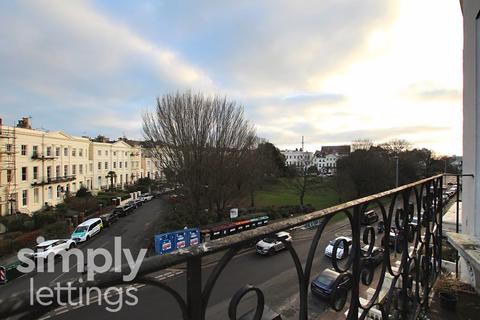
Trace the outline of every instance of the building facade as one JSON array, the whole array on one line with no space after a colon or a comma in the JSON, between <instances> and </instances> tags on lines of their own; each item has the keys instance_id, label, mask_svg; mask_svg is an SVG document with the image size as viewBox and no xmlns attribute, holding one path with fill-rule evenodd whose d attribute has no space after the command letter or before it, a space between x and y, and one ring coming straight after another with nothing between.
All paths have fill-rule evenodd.
<instances>
[{"instance_id":1,"label":"building facade","mask_svg":"<svg viewBox=\"0 0 480 320\"><path fill-rule=\"evenodd\" d=\"M331 175L336 173L337 169L337 162L339 158L349 155L351 150L349 145L342 145L338 146L322 146L320 150L315 152L313 158L313 163L317 168L319 174Z\"/></svg>"},{"instance_id":2,"label":"building facade","mask_svg":"<svg viewBox=\"0 0 480 320\"><path fill-rule=\"evenodd\" d=\"M284 155L287 167L288 166L294 166L299 169L303 169L307 168L312 165L312 159L313 155L311 152L296 149L297 150L283 150L280 152Z\"/></svg>"},{"instance_id":3,"label":"building facade","mask_svg":"<svg viewBox=\"0 0 480 320\"><path fill-rule=\"evenodd\" d=\"M18 212L30 214L43 208L47 205L54 206L62 202L67 193L75 193L79 188L84 187L90 190L99 190L106 189L112 184L118 188L122 188L129 184L136 182L139 178L148 176L154 178L160 175L158 167L151 165L156 162L150 158L142 157L143 151L140 145L131 145L122 140L111 142L94 142L87 138L72 136L59 131L47 132L32 129L27 118L20 120L17 127L3 126L0 121L0 215Z\"/></svg>"}]
</instances>

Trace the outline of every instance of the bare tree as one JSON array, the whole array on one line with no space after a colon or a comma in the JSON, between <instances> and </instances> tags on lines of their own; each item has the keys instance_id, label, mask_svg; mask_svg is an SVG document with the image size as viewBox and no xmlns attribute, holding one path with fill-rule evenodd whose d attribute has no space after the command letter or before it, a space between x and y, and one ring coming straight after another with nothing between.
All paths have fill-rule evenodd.
<instances>
[{"instance_id":1,"label":"bare tree","mask_svg":"<svg viewBox=\"0 0 480 320\"><path fill-rule=\"evenodd\" d=\"M378 145L382 148L389 152L389 153L398 155L398 154L411 150L412 147L411 143L406 140L402 139L393 139L385 143Z\"/></svg>"},{"instance_id":2,"label":"bare tree","mask_svg":"<svg viewBox=\"0 0 480 320\"><path fill-rule=\"evenodd\" d=\"M171 182L181 185L185 191L193 215L197 214L206 204L210 210L215 208L219 217L231 201L240 195L243 182L241 167L255 143L255 130L244 117L243 108L225 97L217 96L208 96L188 91L183 93L171 93L157 99L157 104L155 112L145 114L143 118L143 128L145 137L149 142L153 155L159 162L160 166L169 172L167 179Z\"/></svg>"},{"instance_id":3,"label":"bare tree","mask_svg":"<svg viewBox=\"0 0 480 320\"><path fill-rule=\"evenodd\" d=\"M356 150L368 150L374 145L372 141L368 139L356 139L352 141L352 145L351 146L352 152Z\"/></svg>"}]
</instances>

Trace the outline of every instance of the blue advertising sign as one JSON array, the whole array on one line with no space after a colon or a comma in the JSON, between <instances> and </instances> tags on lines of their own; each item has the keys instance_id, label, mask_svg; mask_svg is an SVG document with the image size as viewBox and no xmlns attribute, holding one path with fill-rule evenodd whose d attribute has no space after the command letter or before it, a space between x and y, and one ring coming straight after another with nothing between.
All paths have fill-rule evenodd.
<instances>
[{"instance_id":1,"label":"blue advertising sign","mask_svg":"<svg viewBox=\"0 0 480 320\"><path fill-rule=\"evenodd\" d=\"M188 247L200 243L200 233L199 229L193 228L195 229L187 229L166 233L155 235L154 239L155 245L155 252L158 254L164 254L169 253L175 250Z\"/></svg>"}]
</instances>

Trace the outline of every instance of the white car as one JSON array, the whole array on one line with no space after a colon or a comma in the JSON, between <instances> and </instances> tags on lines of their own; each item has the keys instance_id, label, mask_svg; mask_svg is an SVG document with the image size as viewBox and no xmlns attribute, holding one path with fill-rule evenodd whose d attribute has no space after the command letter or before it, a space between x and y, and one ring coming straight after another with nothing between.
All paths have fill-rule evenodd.
<instances>
[{"instance_id":1,"label":"white car","mask_svg":"<svg viewBox=\"0 0 480 320\"><path fill-rule=\"evenodd\" d=\"M337 259L341 259L347 256L350 248L352 244L352 239L348 237L340 236L342 237L338 237L334 240L330 241L328 245L325 250L325 254L326 256L331 258L333 254L333 252L334 246L337 240L345 239L347 244L347 248L344 248L344 242L340 242L340 243L337 249L336 257Z\"/></svg>"},{"instance_id":2,"label":"white car","mask_svg":"<svg viewBox=\"0 0 480 320\"><path fill-rule=\"evenodd\" d=\"M46 259L50 255L56 256L62 252L71 249L75 247L76 245L75 241L68 239L57 239L55 240L48 240L41 243L36 246L35 253L33 253L33 258L42 258Z\"/></svg>"},{"instance_id":3,"label":"white car","mask_svg":"<svg viewBox=\"0 0 480 320\"><path fill-rule=\"evenodd\" d=\"M285 249L285 244L280 240L284 240L288 242L293 241L291 236L288 232L282 231L275 234L275 237L266 238L257 242L256 247L256 253L263 255L271 255L281 250Z\"/></svg>"},{"instance_id":4,"label":"white car","mask_svg":"<svg viewBox=\"0 0 480 320\"><path fill-rule=\"evenodd\" d=\"M71 239L75 241L76 243L86 241L98 233L103 229L103 223L101 219L99 218L92 218L85 221L76 227L71 236Z\"/></svg>"},{"instance_id":5,"label":"white car","mask_svg":"<svg viewBox=\"0 0 480 320\"><path fill-rule=\"evenodd\" d=\"M152 195L148 193L144 194L142 194L140 198L141 198L143 202L147 202L152 200L153 199L153 195Z\"/></svg>"}]
</instances>

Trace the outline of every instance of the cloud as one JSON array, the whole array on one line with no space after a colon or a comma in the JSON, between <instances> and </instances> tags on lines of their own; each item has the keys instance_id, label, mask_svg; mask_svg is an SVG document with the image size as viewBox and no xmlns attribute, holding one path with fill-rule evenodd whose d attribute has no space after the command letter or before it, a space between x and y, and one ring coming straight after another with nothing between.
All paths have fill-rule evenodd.
<instances>
[{"instance_id":1,"label":"cloud","mask_svg":"<svg viewBox=\"0 0 480 320\"><path fill-rule=\"evenodd\" d=\"M326 104L332 104L346 100L345 96L340 94L324 93L301 93L297 94L293 94L285 97L284 100L287 103L305 103Z\"/></svg>"},{"instance_id":2,"label":"cloud","mask_svg":"<svg viewBox=\"0 0 480 320\"><path fill-rule=\"evenodd\" d=\"M405 91L406 95L417 99L426 100L455 100L459 101L462 94L460 90L451 88L445 88L442 84L436 83L432 81L425 81L412 84Z\"/></svg>"},{"instance_id":3,"label":"cloud","mask_svg":"<svg viewBox=\"0 0 480 320\"><path fill-rule=\"evenodd\" d=\"M388 141L392 139L405 139L415 145L425 141L431 142L436 140L435 137L444 136L448 136L452 131L451 127L435 126L412 126L390 127L355 130L346 130L335 132L323 131L319 128L313 129L307 126L307 130L304 134L309 147L318 148L322 145L335 144L347 144L356 139L368 139L377 143ZM300 135L290 131L275 134L280 134L279 140L283 141L279 145L283 148L294 148L299 146ZM301 130L301 128L292 128Z\"/></svg>"},{"instance_id":4,"label":"cloud","mask_svg":"<svg viewBox=\"0 0 480 320\"><path fill-rule=\"evenodd\" d=\"M92 5L83 1L60 1L56 0L46 5L42 2L26 1L3 3L0 12L0 95L11 100L23 96L23 105L51 104L44 109L44 113L60 105L65 115L81 108L92 117L112 111L122 114L129 114L131 103L145 102L145 98L152 103L155 96L169 90L194 87L209 90L214 87L213 81L203 70L187 61L178 53L158 43L153 43L133 32L127 26L98 13ZM19 118L26 110L10 109L5 112L4 117Z\"/></svg>"}]
</instances>

